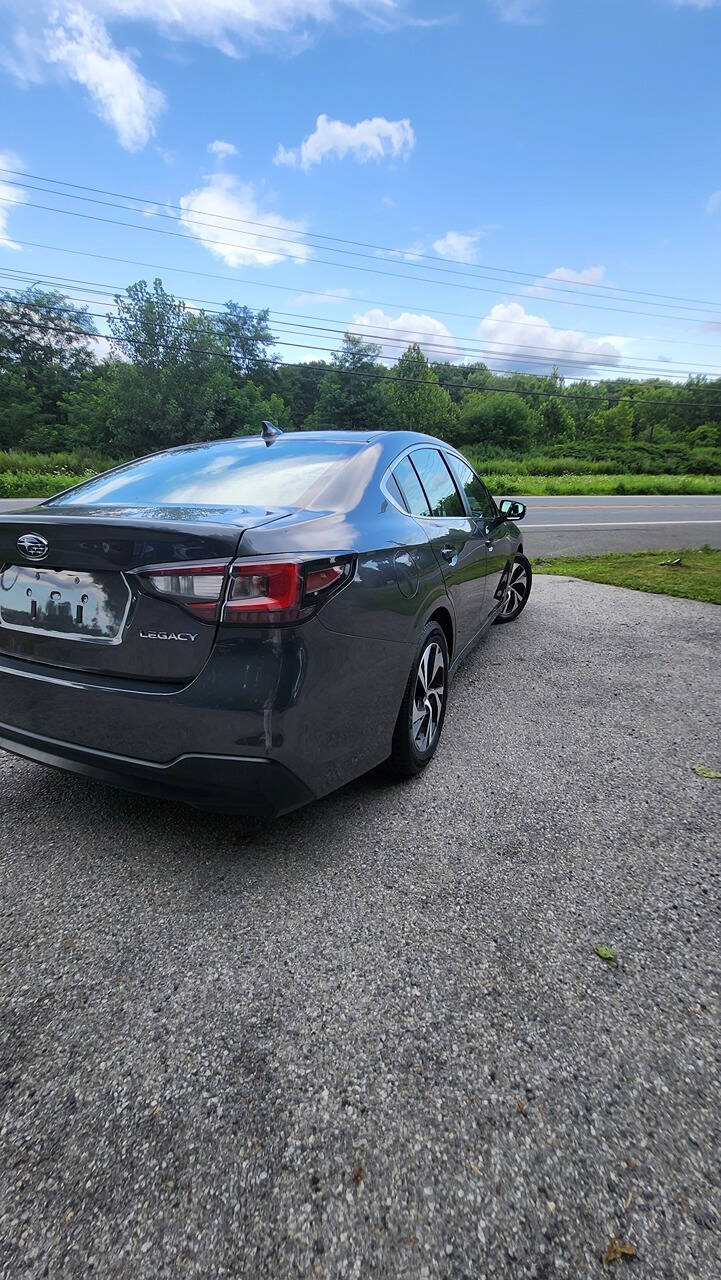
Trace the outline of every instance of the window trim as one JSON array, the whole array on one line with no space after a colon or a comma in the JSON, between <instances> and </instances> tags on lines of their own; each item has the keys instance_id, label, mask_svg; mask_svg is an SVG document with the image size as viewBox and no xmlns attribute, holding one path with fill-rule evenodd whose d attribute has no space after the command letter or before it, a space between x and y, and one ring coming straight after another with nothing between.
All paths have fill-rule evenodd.
<instances>
[{"instance_id":1,"label":"window trim","mask_svg":"<svg viewBox=\"0 0 721 1280\"><path fill-rule=\"evenodd\" d=\"M483 518L474 515L471 511L464 491L452 471L444 454L456 457L467 465L489 494L494 510L498 513L496 501L489 488L464 456L451 446L431 441L427 444L417 441L408 446L389 463L380 481L381 491L394 508L402 514L416 520L431 520L448 519L453 517L443 517L414 515L404 508L399 506L387 484L388 478L398 464L406 457L421 448L431 448L439 452L447 468L461 500L466 518L470 520L477 520ZM417 475L430 509L431 504L420 476L411 458L411 462Z\"/></svg>"}]
</instances>

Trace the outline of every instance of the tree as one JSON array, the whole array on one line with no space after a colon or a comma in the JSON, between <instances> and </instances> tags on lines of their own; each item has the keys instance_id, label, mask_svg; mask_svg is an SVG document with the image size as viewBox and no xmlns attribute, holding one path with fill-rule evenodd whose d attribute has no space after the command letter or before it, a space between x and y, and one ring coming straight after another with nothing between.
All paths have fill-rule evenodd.
<instances>
[{"instance_id":1,"label":"tree","mask_svg":"<svg viewBox=\"0 0 721 1280\"><path fill-rule=\"evenodd\" d=\"M150 290L144 280L129 286L124 297L116 297L116 314L107 316L115 351L125 359L117 360L107 369L106 397L99 415L96 389L94 410L95 426L103 432L102 446L126 456L197 440L220 438L233 433L235 422L233 411L236 386L229 351L213 320L204 313L188 312L184 303L167 292L158 278ZM81 406L75 402L74 417Z\"/></svg>"},{"instance_id":2,"label":"tree","mask_svg":"<svg viewBox=\"0 0 721 1280\"><path fill-rule=\"evenodd\" d=\"M144 279L128 286L125 295L115 295L116 314L108 313L108 323L112 336L112 345L116 353L134 365L158 370L178 365L183 355L188 331L188 318L184 302L175 298L165 290L160 279L156 277L151 291Z\"/></svg>"},{"instance_id":3,"label":"tree","mask_svg":"<svg viewBox=\"0 0 721 1280\"><path fill-rule=\"evenodd\" d=\"M303 426L307 429L322 429L377 430L387 428L390 424L389 408L383 385L385 374L376 362L380 354L380 348L374 344L366 342L355 334L346 332L340 350L333 353L331 366L320 383L316 407Z\"/></svg>"},{"instance_id":4,"label":"tree","mask_svg":"<svg viewBox=\"0 0 721 1280\"><path fill-rule=\"evenodd\" d=\"M412 343L388 375L386 392L395 426L399 429L417 431L453 440L458 419L458 409L445 389L441 387L437 376L430 367L426 357L418 344Z\"/></svg>"},{"instance_id":5,"label":"tree","mask_svg":"<svg viewBox=\"0 0 721 1280\"><path fill-rule=\"evenodd\" d=\"M518 395L512 392L489 391L484 393L470 393L461 409L460 422L460 435L463 443L475 442L500 446L506 450L521 452L529 447L532 435L532 414L526 402Z\"/></svg>"},{"instance_id":6,"label":"tree","mask_svg":"<svg viewBox=\"0 0 721 1280\"><path fill-rule=\"evenodd\" d=\"M296 424L303 426L314 410L318 401L321 381L330 367L325 361L310 361L306 363L294 365L276 365L268 378L264 380L264 386L277 392L293 409L293 416Z\"/></svg>"},{"instance_id":7,"label":"tree","mask_svg":"<svg viewBox=\"0 0 721 1280\"><path fill-rule=\"evenodd\" d=\"M62 409L63 398L92 366L94 361L93 338L97 332L87 308L74 303L55 291L44 291L33 286L16 295L7 292L0 295L0 446L43 450L50 450L65 446L67 421Z\"/></svg>"},{"instance_id":8,"label":"tree","mask_svg":"<svg viewBox=\"0 0 721 1280\"><path fill-rule=\"evenodd\" d=\"M588 426L589 434L601 444L630 444L633 437L633 406L630 400L622 400L613 407L600 410L589 419Z\"/></svg>"},{"instance_id":9,"label":"tree","mask_svg":"<svg viewBox=\"0 0 721 1280\"><path fill-rule=\"evenodd\" d=\"M572 414L560 397L552 394L542 401L536 414L535 440L538 445L551 445L557 443L572 443L575 437L575 425Z\"/></svg>"},{"instance_id":10,"label":"tree","mask_svg":"<svg viewBox=\"0 0 721 1280\"><path fill-rule=\"evenodd\" d=\"M234 371L239 379L265 379L279 358L269 354L270 348L276 343L269 327L269 309L256 312L233 301L228 301L222 313L213 319L213 325L227 351Z\"/></svg>"}]
</instances>

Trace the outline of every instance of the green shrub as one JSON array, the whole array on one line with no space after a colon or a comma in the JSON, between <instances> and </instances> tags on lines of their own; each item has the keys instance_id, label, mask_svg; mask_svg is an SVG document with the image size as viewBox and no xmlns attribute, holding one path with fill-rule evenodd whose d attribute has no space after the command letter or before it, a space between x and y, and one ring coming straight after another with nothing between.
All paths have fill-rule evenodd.
<instances>
[{"instance_id":1,"label":"green shrub","mask_svg":"<svg viewBox=\"0 0 721 1280\"><path fill-rule=\"evenodd\" d=\"M0 451L0 473L13 473L28 472L40 474L51 474L60 473L74 475L96 474L118 465L117 460L111 459L88 450L78 450L70 452L40 453L20 451Z\"/></svg>"},{"instance_id":2,"label":"green shrub","mask_svg":"<svg viewBox=\"0 0 721 1280\"><path fill-rule=\"evenodd\" d=\"M43 498L52 496L90 477L94 472L89 472L84 475L75 475L65 472L50 474L34 471L0 471L0 498Z\"/></svg>"}]
</instances>

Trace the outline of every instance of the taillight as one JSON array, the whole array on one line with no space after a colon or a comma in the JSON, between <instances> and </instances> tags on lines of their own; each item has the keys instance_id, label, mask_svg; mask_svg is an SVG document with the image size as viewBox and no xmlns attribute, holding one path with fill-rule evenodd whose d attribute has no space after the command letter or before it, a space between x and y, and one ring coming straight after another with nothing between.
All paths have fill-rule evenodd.
<instances>
[{"instance_id":1,"label":"taillight","mask_svg":"<svg viewBox=\"0 0 721 1280\"><path fill-rule=\"evenodd\" d=\"M352 557L333 557L321 561L268 561L240 560L231 566L229 587L222 618L224 623L273 625L305 620L352 575Z\"/></svg>"},{"instance_id":2,"label":"taillight","mask_svg":"<svg viewBox=\"0 0 721 1280\"><path fill-rule=\"evenodd\" d=\"M143 590L180 606L208 622L218 621L221 616L224 623L273 625L305 620L352 576L353 557L333 556L320 560L239 560L235 562L190 564L151 567L137 571Z\"/></svg>"},{"instance_id":3,"label":"taillight","mask_svg":"<svg viewBox=\"0 0 721 1280\"><path fill-rule=\"evenodd\" d=\"M156 567L139 571L138 576L159 596L182 606L195 615L207 621L217 620L223 598L229 562L211 564L185 564L181 566Z\"/></svg>"},{"instance_id":4,"label":"taillight","mask_svg":"<svg viewBox=\"0 0 721 1280\"><path fill-rule=\"evenodd\" d=\"M253 615L262 614L262 621L268 621L271 614L297 615L302 599L302 565L296 562L274 562L264 563L248 561L235 563L231 569L231 577L223 617L226 622L244 622L257 620ZM286 616L285 620L293 619Z\"/></svg>"}]
</instances>

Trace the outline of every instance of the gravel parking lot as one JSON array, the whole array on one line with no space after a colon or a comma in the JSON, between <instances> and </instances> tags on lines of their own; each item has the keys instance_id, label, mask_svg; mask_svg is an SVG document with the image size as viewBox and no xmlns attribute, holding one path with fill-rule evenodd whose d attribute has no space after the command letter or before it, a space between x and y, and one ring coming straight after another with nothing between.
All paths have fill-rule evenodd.
<instances>
[{"instance_id":1,"label":"gravel parking lot","mask_svg":"<svg viewBox=\"0 0 721 1280\"><path fill-rule=\"evenodd\" d=\"M422 778L398 787L372 775L314 807L264 828L123 795L0 754L1 990L0 1273L4 1277L241 1278L421 1278L594 1277L612 1235L638 1250L611 1270L650 1280L717 1280L719 1273L719 850L721 782L694 776L692 765L721 768L721 608L558 578L538 579L531 605L517 624L494 629L457 677L440 755ZM618 968L594 955L596 943L616 946Z\"/></svg>"}]
</instances>

